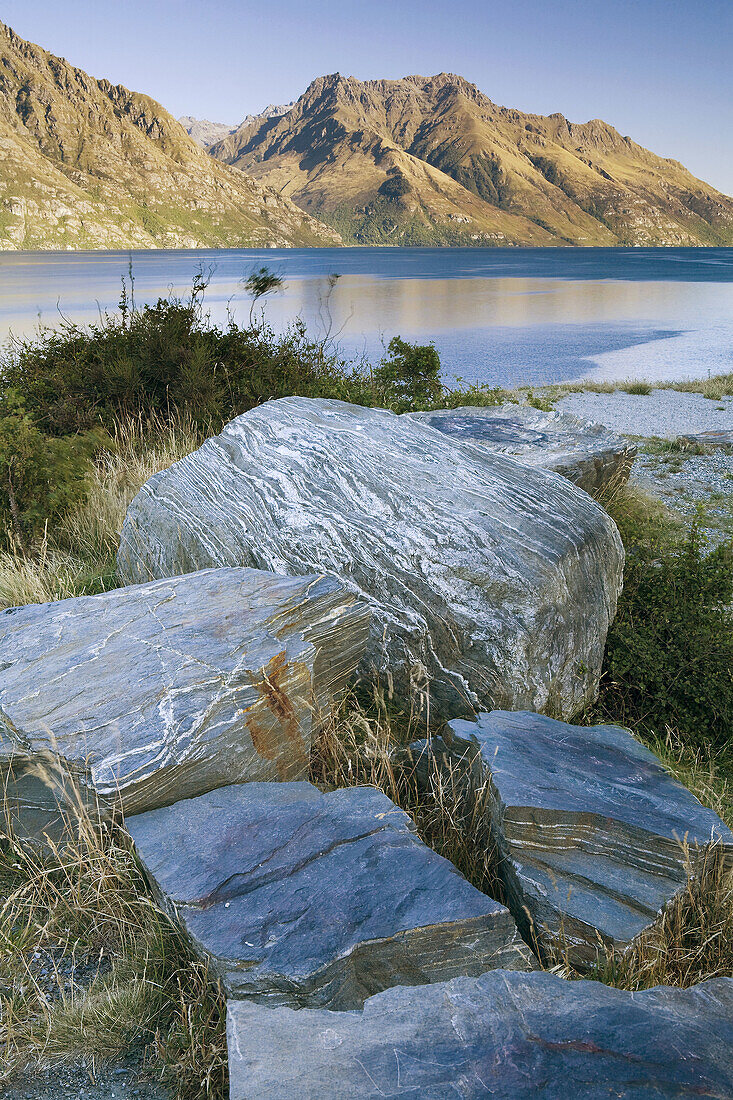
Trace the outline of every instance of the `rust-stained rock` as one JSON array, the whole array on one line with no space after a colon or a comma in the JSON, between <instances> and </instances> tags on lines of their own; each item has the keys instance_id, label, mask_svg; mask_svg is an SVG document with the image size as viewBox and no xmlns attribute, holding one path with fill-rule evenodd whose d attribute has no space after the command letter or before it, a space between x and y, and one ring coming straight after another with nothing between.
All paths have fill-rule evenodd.
<instances>
[{"instance_id":1,"label":"rust-stained rock","mask_svg":"<svg viewBox=\"0 0 733 1100\"><path fill-rule=\"evenodd\" d=\"M213 566L253 565L293 574L322 572L334 575L373 609L372 627L361 671L391 688L394 699L408 704L415 684L430 683L430 714L450 718L489 706L524 707L570 717L595 697L608 626L615 612L624 556L618 531L606 512L574 484L550 471L531 467L453 438L416 419L340 401L290 397L268 402L239 416L195 452L148 480L130 505L121 534L117 568L128 582Z\"/></svg>"},{"instance_id":2,"label":"rust-stained rock","mask_svg":"<svg viewBox=\"0 0 733 1100\"><path fill-rule=\"evenodd\" d=\"M119 797L125 813L150 809L227 784L252 780L299 779L306 775L314 716L344 684L363 653L369 622L368 611L331 576L284 577L251 568L209 570L100 594L0 612L0 777L12 773L11 795L34 833L42 829L44 814L53 814L53 799L36 775L43 760L57 754L76 779L86 800L98 795L105 805Z\"/></svg>"}]
</instances>

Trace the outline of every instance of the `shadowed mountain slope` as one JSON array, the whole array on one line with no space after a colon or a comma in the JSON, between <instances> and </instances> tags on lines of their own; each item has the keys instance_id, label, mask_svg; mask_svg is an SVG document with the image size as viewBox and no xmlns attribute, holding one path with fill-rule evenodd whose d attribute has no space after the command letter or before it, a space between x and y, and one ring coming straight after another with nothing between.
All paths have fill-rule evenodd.
<instances>
[{"instance_id":1,"label":"shadowed mountain slope","mask_svg":"<svg viewBox=\"0 0 733 1100\"><path fill-rule=\"evenodd\" d=\"M308 245L340 243L337 235L302 212L284 197L208 156L158 103L148 97L95 78L16 35L10 28L0 24L0 249Z\"/></svg>"},{"instance_id":2,"label":"shadowed mountain slope","mask_svg":"<svg viewBox=\"0 0 733 1100\"><path fill-rule=\"evenodd\" d=\"M300 207L334 225L351 243L448 244L712 245L733 243L733 200L696 179L678 162L656 156L599 119L576 125L558 114L545 117L498 106L465 79L451 74L365 82L336 74L316 79L283 117L250 121L210 147L213 157L238 167L293 199Z\"/></svg>"}]
</instances>

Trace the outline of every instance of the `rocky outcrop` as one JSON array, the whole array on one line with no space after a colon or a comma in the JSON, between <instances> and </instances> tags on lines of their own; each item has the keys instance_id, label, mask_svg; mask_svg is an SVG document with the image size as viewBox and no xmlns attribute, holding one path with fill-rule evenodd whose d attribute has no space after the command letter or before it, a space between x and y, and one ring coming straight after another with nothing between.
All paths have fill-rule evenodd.
<instances>
[{"instance_id":1,"label":"rocky outcrop","mask_svg":"<svg viewBox=\"0 0 733 1100\"><path fill-rule=\"evenodd\" d=\"M360 1006L373 993L396 984L419 985L497 967L530 969L534 962L507 909L473 888L449 862L425 847L415 834L409 818L382 793L372 788L351 788L324 794L308 783L252 783L226 788L126 819L139 856L162 899L221 978L229 996L254 998L270 1005L320 1006L343 1010Z\"/></svg>"},{"instance_id":2,"label":"rocky outcrop","mask_svg":"<svg viewBox=\"0 0 733 1100\"><path fill-rule=\"evenodd\" d=\"M476 722L452 721L453 752L479 755L475 763L491 774L492 830L500 852L509 904L519 919L526 913L532 928L522 921L526 935L533 934L540 946L568 957L576 966L593 963L602 945L621 951L648 930L687 882L688 867L694 870L712 842L733 865L733 834L716 815L669 775L654 755L619 726L577 727L536 714L498 712L480 715Z\"/></svg>"},{"instance_id":3,"label":"rocky outcrop","mask_svg":"<svg viewBox=\"0 0 733 1100\"><path fill-rule=\"evenodd\" d=\"M589 981L567 981L545 972L524 974L494 971L477 978L460 978L418 989L396 988L370 998L360 1012L270 1010L246 1001L229 1002L227 1023L231 1100L382 1100L403 1097L430 1099L491 1097L500 1100L605 1100L611 1096L637 1100L689 1100L702 1096L724 1100L733 1094L733 980L722 978L685 990L662 987L631 993Z\"/></svg>"},{"instance_id":4,"label":"rocky outcrop","mask_svg":"<svg viewBox=\"0 0 733 1100\"><path fill-rule=\"evenodd\" d=\"M463 407L420 413L408 414L463 442L473 443L527 464L552 470L564 476L592 495L597 495L610 484L619 485L628 479L637 447L600 425L556 410L544 411L529 405L507 404L494 407Z\"/></svg>"},{"instance_id":5,"label":"rocky outcrop","mask_svg":"<svg viewBox=\"0 0 733 1100\"><path fill-rule=\"evenodd\" d=\"M531 708L569 716L595 695L608 625L614 614L622 574L623 550L616 528L601 507L565 479L461 442L410 418L335 401L288 398L264 404L235 419L216 438L148 482L131 503L122 532L117 566L128 582L216 565L253 565L295 575L315 571L333 574L373 609L373 623L362 671L407 697L411 681L430 682L432 712L452 716L491 705Z\"/></svg>"},{"instance_id":6,"label":"rocky outcrop","mask_svg":"<svg viewBox=\"0 0 733 1100\"><path fill-rule=\"evenodd\" d=\"M342 686L362 655L368 626L368 610L332 578L314 576L282 577L249 568L207 571L85 597L0 611L0 775L13 774L19 815L38 831L47 812L53 816L55 797L37 777L40 764L56 754L90 800L118 801L129 814L228 784L250 780L297 779L306 775L314 711Z\"/></svg>"},{"instance_id":7,"label":"rocky outcrop","mask_svg":"<svg viewBox=\"0 0 733 1100\"><path fill-rule=\"evenodd\" d=\"M700 433L680 436L678 440L683 446L701 446L707 448L733 448L733 430L720 429L705 431Z\"/></svg>"}]
</instances>

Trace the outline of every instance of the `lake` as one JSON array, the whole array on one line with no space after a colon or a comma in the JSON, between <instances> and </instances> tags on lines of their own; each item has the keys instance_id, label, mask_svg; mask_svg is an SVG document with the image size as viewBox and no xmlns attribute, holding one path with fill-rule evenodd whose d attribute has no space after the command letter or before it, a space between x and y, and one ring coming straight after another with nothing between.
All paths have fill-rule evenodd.
<instances>
[{"instance_id":1,"label":"lake","mask_svg":"<svg viewBox=\"0 0 733 1100\"><path fill-rule=\"evenodd\" d=\"M187 250L177 251L0 253L0 339L31 333L38 324L56 326L62 315L77 322L93 321L101 311L116 309L122 283L131 265L137 304L171 293L185 295L197 271L202 270L210 280L205 304L214 321L225 323L228 311L243 323L250 309L241 281L263 264L285 279L284 289L265 301L266 318L278 330L300 315L314 333L321 336L330 325L344 354L379 359L385 344L395 333L410 341L435 343L447 377L507 386L579 379L667 379L701 377L733 370L733 248L584 249L343 249L299 250ZM332 271L340 276L327 306L327 278Z\"/></svg>"}]
</instances>

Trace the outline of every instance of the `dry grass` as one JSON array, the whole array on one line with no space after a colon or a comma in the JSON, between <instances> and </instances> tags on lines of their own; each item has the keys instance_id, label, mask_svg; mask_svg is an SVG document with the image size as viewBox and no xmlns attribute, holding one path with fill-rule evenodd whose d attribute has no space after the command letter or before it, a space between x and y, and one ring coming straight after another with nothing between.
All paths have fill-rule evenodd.
<instances>
[{"instance_id":1,"label":"dry grass","mask_svg":"<svg viewBox=\"0 0 733 1100\"><path fill-rule=\"evenodd\" d=\"M118 425L114 433L112 447L99 456L89 474L85 500L26 554L17 546L0 553L0 608L38 602L45 602L108 589L116 586L115 559L122 525L128 505L143 484L154 474L168 467L198 447L205 436L188 421L166 422L132 420Z\"/></svg>"},{"instance_id":2,"label":"dry grass","mask_svg":"<svg viewBox=\"0 0 733 1100\"><path fill-rule=\"evenodd\" d=\"M551 403L571 393L586 393L611 394L617 392L625 392L630 394L647 395L654 389L671 389L679 392L698 393L709 399L718 401L727 396L733 396L733 372L708 377L682 381L649 381L641 379L633 379L606 381L583 380L576 382L571 382L552 384L542 388L541 392Z\"/></svg>"},{"instance_id":3,"label":"dry grass","mask_svg":"<svg viewBox=\"0 0 733 1100\"><path fill-rule=\"evenodd\" d=\"M11 824L7 801L0 836L0 1040L0 1086L20 1071L82 1061L91 1068L136 1049L147 1051L179 1100L222 1100L226 1094L226 1051L222 995L209 979L205 965L193 957L181 934L154 903L123 828L102 822L84 807L80 798L74 796L67 812L67 842L37 846L17 837Z\"/></svg>"},{"instance_id":4,"label":"dry grass","mask_svg":"<svg viewBox=\"0 0 733 1100\"><path fill-rule=\"evenodd\" d=\"M489 782L478 780L464 761L426 754L420 774L411 755L405 751L407 745L430 734L422 715L421 700L417 700L409 717L395 717L378 691L368 709L351 697L341 702L322 729L312 754L310 779L323 790L362 785L376 786L413 818L418 833L426 844L452 862L465 877L479 889L501 900L502 888L498 872L498 854L491 838L488 822Z\"/></svg>"},{"instance_id":5,"label":"dry grass","mask_svg":"<svg viewBox=\"0 0 733 1100\"><path fill-rule=\"evenodd\" d=\"M733 976L733 871L717 846L711 846L694 864L688 852L688 880L685 889L665 910L656 925L623 955L609 955L599 969L598 978L620 988L634 990L659 985L670 985L685 988L709 979Z\"/></svg>"}]
</instances>

